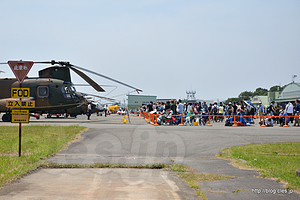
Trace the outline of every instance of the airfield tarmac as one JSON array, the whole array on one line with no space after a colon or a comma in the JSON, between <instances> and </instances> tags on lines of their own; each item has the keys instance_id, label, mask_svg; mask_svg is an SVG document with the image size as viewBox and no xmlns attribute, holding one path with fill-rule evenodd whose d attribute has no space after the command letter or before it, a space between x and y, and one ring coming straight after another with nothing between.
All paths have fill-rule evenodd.
<instances>
[{"instance_id":1,"label":"airfield tarmac","mask_svg":"<svg viewBox=\"0 0 300 200\"><path fill-rule=\"evenodd\" d=\"M225 148L253 143L282 142L300 142L299 127L284 128L280 127L263 128L258 126L250 127L225 127L223 123L212 123L213 127L175 126L160 126L156 127L147 124L142 118L130 116L131 124L123 124L119 115L101 116L92 115L91 120L86 120L86 116L78 116L78 118L55 118L47 119L43 117L39 120L32 118L30 124L23 124L24 126L37 124L46 125L78 125L91 128L82 135L83 139L78 142L70 144L67 149L58 153L47 161L59 163L83 164L98 163L147 164L174 162L192 167L198 172L210 174L223 174L237 177L238 178L222 181L206 181L200 182L200 187L208 200L225 199L300 199L300 195L294 192L285 195L283 184L270 179L259 178L257 172L253 170L245 170L234 167L226 160L210 158L200 159L200 157L212 157L220 151ZM108 169L42 169L34 172L0 190L0 199L200 199L195 192L176 176L174 172L149 169ZM262 189L277 190L277 193L257 192ZM17 124L0 122L0 126L12 125L17 127Z\"/></svg>"}]
</instances>

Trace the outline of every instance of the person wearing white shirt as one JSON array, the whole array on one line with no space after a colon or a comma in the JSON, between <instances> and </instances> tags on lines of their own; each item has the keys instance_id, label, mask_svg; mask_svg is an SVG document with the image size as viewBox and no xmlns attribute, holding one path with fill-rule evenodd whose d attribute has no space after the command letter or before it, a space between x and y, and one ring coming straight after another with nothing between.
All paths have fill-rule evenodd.
<instances>
[{"instance_id":1,"label":"person wearing white shirt","mask_svg":"<svg viewBox=\"0 0 300 200\"><path fill-rule=\"evenodd\" d=\"M184 108L182 102L181 104L181 99L179 99L178 102L179 102L177 107L177 111L179 114L183 114L183 112Z\"/></svg>"},{"instance_id":2,"label":"person wearing white shirt","mask_svg":"<svg viewBox=\"0 0 300 200\"><path fill-rule=\"evenodd\" d=\"M88 105L87 112L88 120L90 120L91 112L92 106L91 108L91 103L90 101Z\"/></svg>"},{"instance_id":3,"label":"person wearing white shirt","mask_svg":"<svg viewBox=\"0 0 300 200\"><path fill-rule=\"evenodd\" d=\"M288 116L292 116L293 115L293 111L294 107L292 103L293 102L289 102L286 106L285 108L285 112L286 112ZM292 123L293 123L294 118L292 117L290 117L291 124Z\"/></svg>"}]
</instances>

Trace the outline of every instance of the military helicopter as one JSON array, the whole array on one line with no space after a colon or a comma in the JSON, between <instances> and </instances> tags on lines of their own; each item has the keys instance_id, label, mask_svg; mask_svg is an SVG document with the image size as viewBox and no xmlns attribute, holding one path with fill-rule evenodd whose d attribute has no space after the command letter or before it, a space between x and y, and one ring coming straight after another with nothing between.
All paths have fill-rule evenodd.
<instances>
[{"instance_id":1,"label":"military helicopter","mask_svg":"<svg viewBox=\"0 0 300 200\"><path fill-rule=\"evenodd\" d=\"M85 103L80 106L63 110L50 110L42 113L45 114L46 114L47 118L51 118L53 115L57 117L62 116L63 116L66 118L70 116L71 117L75 117L76 119L77 115L79 115L86 114L87 112L88 105L91 101L91 109L92 109L91 113L97 113L98 116L104 112L105 110L105 108L98 102L96 102L92 100L90 100L90 96L96 97L102 99L113 102L115 102L115 99L110 98L92 94L82 93L84 92L78 92L81 93L85 98Z\"/></svg>"},{"instance_id":2,"label":"military helicopter","mask_svg":"<svg viewBox=\"0 0 300 200\"><path fill-rule=\"evenodd\" d=\"M138 92L143 92L141 90L119 81L93 71L71 64L68 62L51 60L53 61L39 62L34 62L34 64L51 64L51 66L39 71L39 77L26 77L22 84L22 88L30 88L30 100L35 100L35 107L28 109L30 113L40 113L38 114L46 113L50 111L61 110L67 111L69 109L73 109L75 116L76 114L76 109L79 114L80 110L80 107L87 104L87 100L84 94L77 92L71 80L70 69L82 78L98 92L105 92L105 90L82 71L86 71L87 72L115 82L134 89ZM5 112L1 119L5 122L11 122L11 117L12 107L6 107L6 101L17 100L17 99L11 98L11 88L19 88L19 81L15 78L2 78L0 81L1 88L0 89L0 113ZM6 63L0 63L1 64L8 64Z\"/></svg>"}]
</instances>

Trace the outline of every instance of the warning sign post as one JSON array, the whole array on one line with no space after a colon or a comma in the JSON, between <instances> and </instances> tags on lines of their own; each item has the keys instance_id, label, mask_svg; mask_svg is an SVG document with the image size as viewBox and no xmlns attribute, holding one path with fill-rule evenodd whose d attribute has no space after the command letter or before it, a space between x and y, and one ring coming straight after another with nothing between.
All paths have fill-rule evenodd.
<instances>
[{"instance_id":1,"label":"warning sign post","mask_svg":"<svg viewBox=\"0 0 300 200\"><path fill-rule=\"evenodd\" d=\"M27 105L27 107L34 107L34 103L27 101L26 102L22 101L22 97L25 95L26 97L26 91L30 94L28 90L22 90L22 84L25 78L29 72L34 63L35 62L29 61L25 61L19 60L21 61L8 61L8 64L16 77L18 80L20 84L20 90L16 91L19 93L16 93L12 91L12 98L14 98L14 95L20 95L20 101L11 101L6 103L10 106L7 107L16 107L12 104L19 105L19 112L16 111L16 109L12 114L12 123L19 123L19 158L21 155L21 141L22 123L29 123L29 111L27 109L28 115L27 113L25 117L25 111L22 111L22 104ZM24 122L27 120L28 122ZM15 116L14 113L14 112L15 112Z\"/></svg>"}]
</instances>

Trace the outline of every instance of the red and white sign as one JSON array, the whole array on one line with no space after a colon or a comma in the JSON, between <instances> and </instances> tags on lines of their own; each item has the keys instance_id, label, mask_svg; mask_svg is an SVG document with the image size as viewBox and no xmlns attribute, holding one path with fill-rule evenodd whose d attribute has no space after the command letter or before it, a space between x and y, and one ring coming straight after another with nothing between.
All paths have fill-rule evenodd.
<instances>
[{"instance_id":1,"label":"red and white sign","mask_svg":"<svg viewBox=\"0 0 300 200\"><path fill-rule=\"evenodd\" d=\"M8 63L10 67L17 79L18 79L19 83L22 83L24 80L26 76L29 72L34 63L35 62L29 61L8 61Z\"/></svg>"}]
</instances>

